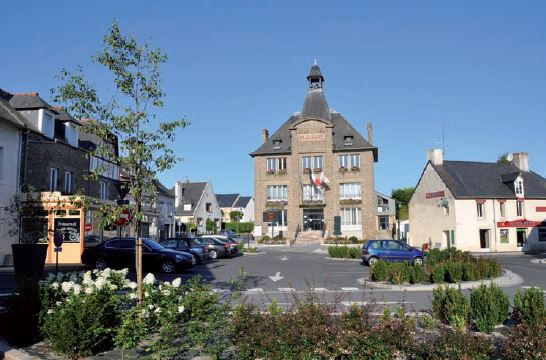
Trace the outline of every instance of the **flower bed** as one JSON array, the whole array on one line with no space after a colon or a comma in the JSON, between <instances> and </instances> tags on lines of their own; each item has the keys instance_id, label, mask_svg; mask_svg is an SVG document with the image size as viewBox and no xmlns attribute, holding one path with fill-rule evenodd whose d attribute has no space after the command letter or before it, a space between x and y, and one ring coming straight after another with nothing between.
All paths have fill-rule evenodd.
<instances>
[{"instance_id":1,"label":"flower bed","mask_svg":"<svg viewBox=\"0 0 546 360\"><path fill-rule=\"evenodd\" d=\"M286 244L286 238L279 236L272 238L266 235L267 236L263 236L259 239L257 241L258 244L271 245L282 245Z\"/></svg>"},{"instance_id":2,"label":"flower bed","mask_svg":"<svg viewBox=\"0 0 546 360\"><path fill-rule=\"evenodd\" d=\"M356 236L352 236L348 238L346 237L334 237L330 236L324 240L324 244L360 244L364 243L364 240L359 240Z\"/></svg>"},{"instance_id":3,"label":"flower bed","mask_svg":"<svg viewBox=\"0 0 546 360\"><path fill-rule=\"evenodd\" d=\"M458 283L462 281L473 281L498 277L502 274L500 264L496 259L488 258L477 258L466 252L453 248L446 250L432 249L426 255L426 259L424 267L419 267L404 263L388 263L384 261L378 261L370 270L370 280L375 281L388 281L397 285L405 283L417 284L440 283Z\"/></svg>"}]
</instances>

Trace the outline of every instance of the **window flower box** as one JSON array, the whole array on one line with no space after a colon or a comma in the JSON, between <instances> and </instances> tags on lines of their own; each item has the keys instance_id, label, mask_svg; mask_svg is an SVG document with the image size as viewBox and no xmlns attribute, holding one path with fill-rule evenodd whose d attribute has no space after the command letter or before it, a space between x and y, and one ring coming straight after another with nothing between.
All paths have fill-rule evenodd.
<instances>
[{"instance_id":1,"label":"window flower box","mask_svg":"<svg viewBox=\"0 0 546 360\"><path fill-rule=\"evenodd\" d=\"M311 173L311 169L309 168L305 168L304 170L303 168L303 173L307 174Z\"/></svg>"},{"instance_id":2,"label":"window flower box","mask_svg":"<svg viewBox=\"0 0 546 360\"><path fill-rule=\"evenodd\" d=\"M275 170L266 170L266 174L274 174L275 172Z\"/></svg>"},{"instance_id":3,"label":"window flower box","mask_svg":"<svg viewBox=\"0 0 546 360\"><path fill-rule=\"evenodd\" d=\"M348 171L348 169L346 167L342 166L340 167L338 168L340 169L338 169L340 173L344 173Z\"/></svg>"},{"instance_id":4,"label":"window flower box","mask_svg":"<svg viewBox=\"0 0 546 360\"><path fill-rule=\"evenodd\" d=\"M287 172L287 170L285 169L280 169L276 172L279 174L286 174Z\"/></svg>"},{"instance_id":5,"label":"window flower box","mask_svg":"<svg viewBox=\"0 0 546 360\"><path fill-rule=\"evenodd\" d=\"M361 168L357 166L353 166L352 168L351 166L351 171L359 171L360 169Z\"/></svg>"}]
</instances>

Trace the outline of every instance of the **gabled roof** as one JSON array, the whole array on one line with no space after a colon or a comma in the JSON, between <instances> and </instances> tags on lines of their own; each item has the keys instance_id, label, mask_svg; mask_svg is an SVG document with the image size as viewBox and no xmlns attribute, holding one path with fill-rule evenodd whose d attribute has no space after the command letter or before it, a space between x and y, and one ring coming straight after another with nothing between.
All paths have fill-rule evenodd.
<instances>
[{"instance_id":1,"label":"gabled roof","mask_svg":"<svg viewBox=\"0 0 546 360\"><path fill-rule=\"evenodd\" d=\"M36 93L21 93L19 94L13 94L10 100L10 105L14 108L18 110L25 110L46 108L56 112L51 106Z\"/></svg>"},{"instance_id":2,"label":"gabled roof","mask_svg":"<svg viewBox=\"0 0 546 360\"><path fill-rule=\"evenodd\" d=\"M219 207L224 208L233 207L239 196L239 194L216 194L217 202L218 200Z\"/></svg>"},{"instance_id":3,"label":"gabled roof","mask_svg":"<svg viewBox=\"0 0 546 360\"><path fill-rule=\"evenodd\" d=\"M180 187L180 197L181 197L177 211L177 215L193 215L198 204L207 185L207 182L180 182L176 184ZM191 204L192 206L191 211L184 211L183 204Z\"/></svg>"},{"instance_id":4,"label":"gabled roof","mask_svg":"<svg viewBox=\"0 0 546 360\"><path fill-rule=\"evenodd\" d=\"M523 177L525 198L546 199L546 179L536 173L531 171L527 172L521 171L515 166L511 164L504 164L480 162L458 161L443 161L442 165L430 165L434 168L455 198L473 198L515 198L515 193L513 181L519 176Z\"/></svg>"},{"instance_id":5,"label":"gabled roof","mask_svg":"<svg viewBox=\"0 0 546 360\"><path fill-rule=\"evenodd\" d=\"M67 122L68 121L78 125L82 125L82 123L69 114L63 107L57 106L52 106L51 108L59 115L55 116L55 118L63 122Z\"/></svg>"},{"instance_id":6,"label":"gabled roof","mask_svg":"<svg viewBox=\"0 0 546 360\"><path fill-rule=\"evenodd\" d=\"M236 203L235 203L233 207L238 208L246 208L246 207L252 198L253 197L247 196L240 196Z\"/></svg>"},{"instance_id":7,"label":"gabled roof","mask_svg":"<svg viewBox=\"0 0 546 360\"><path fill-rule=\"evenodd\" d=\"M16 127L21 128L27 128L35 131L39 130L29 121L10 104L10 100L14 95L10 93L1 89L0 90L0 119L7 122Z\"/></svg>"},{"instance_id":8,"label":"gabled roof","mask_svg":"<svg viewBox=\"0 0 546 360\"><path fill-rule=\"evenodd\" d=\"M154 182L156 187L157 192L161 194L166 196L175 197L174 188L169 189L164 186L159 180L155 180Z\"/></svg>"}]
</instances>

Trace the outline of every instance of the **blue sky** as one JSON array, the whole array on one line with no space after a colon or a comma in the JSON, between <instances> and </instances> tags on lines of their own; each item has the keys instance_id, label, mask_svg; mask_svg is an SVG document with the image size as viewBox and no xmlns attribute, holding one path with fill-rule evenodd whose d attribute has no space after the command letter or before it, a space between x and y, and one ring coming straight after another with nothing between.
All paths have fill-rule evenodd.
<instances>
[{"instance_id":1,"label":"blue sky","mask_svg":"<svg viewBox=\"0 0 546 360\"><path fill-rule=\"evenodd\" d=\"M168 186L187 177L193 181L211 180L216 193L235 192L253 194L253 165L248 153L259 147L261 129L275 130L294 112L300 110L306 90L306 74L316 57L326 79L325 92L330 107L340 112L364 135L366 121L373 121L375 145L379 147L379 160L375 168L376 189L387 194L394 188L415 185L424 167L426 149L441 146L442 124L446 124L446 160L494 161L503 152L528 151L531 169L546 177L546 1L373 1L222 1L87 1L13 1L2 7L2 66L0 70L0 87L12 92L37 92L49 100L49 89L55 85L54 75L62 68L85 66L92 81L107 95L113 88L102 71L90 64L89 57L100 48L102 37L114 17L123 29L163 49L170 57L163 69L166 105L159 115L167 120L186 115L193 125L179 132L174 148L184 160L159 177Z\"/></svg>"}]
</instances>

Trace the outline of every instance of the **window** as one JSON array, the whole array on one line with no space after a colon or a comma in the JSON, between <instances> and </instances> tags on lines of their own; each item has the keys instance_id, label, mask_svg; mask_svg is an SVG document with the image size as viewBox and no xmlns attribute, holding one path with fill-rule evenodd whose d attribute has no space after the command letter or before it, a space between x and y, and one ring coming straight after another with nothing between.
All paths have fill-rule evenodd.
<instances>
[{"instance_id":1,"label":"window","mask_svg":"<svg viewBox=\"0 0 546 360\"><path fill-rule=\"evenodd\" d=\"M350 155L351 168L360 168L360 155L356 154L352 154L354 155Z\"/></svg>"},{"instance_id":2,"label":"window","mask_svg":"<svg viewBox=\"0 0 546 360\"><path fill-rule=\"evenodd\" d=\"M48 112L41 108L40 112L41 116L39 118L39 128L42 133L43 134L47 137L49 138L53 138L54 136L54 119L52 115Z\"/></svg>"},{"instance_id":3,"label":"window","mask_svg":"<svg viewBox=\"0 0 546 360\"><path fill-rule=\"evenodd\" d=\"M524 193L523 183L523 179L520 177L518 177L514 183L515 189L515 193L517 197L523 197Z\"/></svg>"},{"instance_id":4,"label":"window","mask_svg":"<svg viewBox=\"0 0 546 360\"><path fill-rule=\"evenodd\" d=\"M346 146L349 146L353 144L353 136L345 136L344 138L344 142Z\"/></svg>"},{"instance_id":5,"label":"window","mask_svg":"<svg viewBox=\"0 0 546 360\"><path fill-rule=\"evenodd\" d=\"M288 196L287 185L274 185L270 186L267 186L267 200L272 201L274 201L287 200Z\"/></svg>"},{"instance_id":6,"label":"window","mask_svg":"<svg viewBox=\"0 0 546 360\"><path fill-rule=\"evenodd\" d=\"M316 169L322 170L323 166L323 157L321 156L317 156L313 157L313 168Z\"/></svg>"},{"instance_id":7,"label":"window","mask_svg":"<svg viewBox=\"0 0 546 360\"><path fill-rule=\"evenodd\" d=\"M54 168L50 168L50 174L49 191L54 192L52 191L56 191L57 187L58 177L58 169Z\"/></svg>"},{"instance_id":8,"label":"window","mask_svg":"<svg viewBox=\"0 0 546 360\"><path fill-rule=\"evenodd\" d=\"M500 215L501 217L505 217L506 216L505 213L506 213L505 208L505 202L500 202L499 205Z\"/></svg>"},{"instance_id":9,"label":"window","mask_svg":"<svg viewBox=\"0 0 546 360\"><path fill-rule=\"evenodd\" d=\"M2 147L0 147L0 181L3 180L4 168L4 148Z\"/></svg>"},{"instance_id":10,"label":"window","mask_svg":"<svg viewBox=\"0 0 546 360\"><path fill-rule=\"evenodd\" d=\"M480 203L482 202L476 204L477 208L477 217L480 218L484 218L485 216L484 207L484 203Z\"/></svg>"},{"instance_id":11,"label":"window","mask_svg":"<svg viewBox=\"0 0 546 360\"><path fill-rule=\"evenodd\" d=\"M275 158L267 158L267 172L270 173L274 173L276 169L276 163L277 159Z\"/></svg>"},{"instance_id":12,"label":"window","mask_svg":"<svg viewBox=\"0 0 546 360\"><path fill-rule=\"evenodd\" d=\"M361 209L359 208L341 208L340 212L341 216L341 225L360 225L361 223Z\"/></svg>"},{"instance_id":13,"label":"window","mask_svg":"<svg viewBox=\"0 0 546 360\"><path fill-rule=\"evenodd\" d=\"M361 183L342 183L344 184L340 184L340 199L360 199L361 197Z\"/></svg>"},{"instance_id":14,"label":"window","mask_svg":"<svg viewBox=\"0 0 546 360\"><path fill-rule=\"evenodd\" d=\"M69 122L64 123L65 129L65 136L64 136L67 143L72 146L77 147L78 145L78 131L76 127L76 126Z\"/></svg>"},{"instance_id":15,"label":"window","mask_svg":"<svg viewBox=\"0 0 546 360\"><path fill-rule=\"evenodd\" d=\"M102 179L99 183L99 198L104 200L108 198L107 184L106 181L102 181Z\"/></svg>"},{"instance_id":16,"label":"window","mask_svg":"<svg viewBox=\"0 0 546 360\"><path fill-rule=\"evenodd\" d=\"M443 214L444 216L448 216L449 214L449 205L447 204L443 206L442 205L443 210Z\"/></svg>"},{"instance_id":17,"label":"window","mask_svg":"<svg viewBox=\"0 0 546 360\"><path fill-rule=\"evenodd\" d=\"M278 158L278 170L281 171L286 171L287 167L287 158L285 157L281 157L283 158Z\"/></svg>"},{"instance_id":18,"label":"window","mask_svg":"<svg viewBox=\"0 0 546 360\"><path fill-rule=\"evenodd\" d=\"M389 217L387 216L379 216L379 221L378 226L379 224L379 230L388 230L389 228Z\"/></svg>"},{"instance_id":19,"label":"window","mask_svg":"<svg viewBox=\"0 0 546 360\"><path fill-rule=\"evenodd\" d=\"M273 149L280 149L281 147L281 140L274 140L273 143Z\"/></svg>"},{"instance_id":20,"label":"window","mask_svg":"<svg viewBox=\"0 0 546 360\"><path fill-rule=\"evenodd\" d=\"M313 168L312 167L312 158L308 156L304 156L303 158L302 156L302 169L304 170Z\"/></svg>"},{"instance_id":21,"label":"window","mask_svg":"<svg viewBox=\"0 0 546 360\"><path fill-rule=\"evenodd\" d=\"M348 155L339 155L338 158L338 167L341 168L347 168L348 166Z\"/></svg>"},{"instance_id":22,"label":"window","mask_svg":"<svg viewBox=\"0 0 546 360\"><path fill-rule=\"evenodd\" d=\"M206 211L208 212L212 212L212 204L210 203L206 203Z\"/></svg>"},{"instance_id":23,"label":"window","mask_svg":"<svg viewBox=\"0 0 546 360\"><path fill-rule=\"evenodd\" d=\"M192 205L190 204L184 204L183 207L183 211L191 211L192 207Z\"/></svg>"},{"instance_id":24,"label":"window","mask_svg":"<svg viewBox=\"0 0 546 360\"><path fill-rule=\"evenodd\" d=\"M539 227L538 230L538 241L541 242L546 242L546 227Z\"/></svg>"},{"instance_id":25,"label":"window","mask_svg":"<svg viewBox=\"0 0 546 360\"><path fill-rule=\"evenodd\" d=\"M521 201L516 201L516 212L518 217L524 216L523 215L523 202Z\"/></svg>"},{"instance_id":26,"label":"window","mask_svg":"<svg viewBox=\"0 0 546 360\"><path fill-rule=\"evenodd\" d=\"M68 171L65 171L64 184L64 193L67 194L72 194L73 182L73 173Z\"/></svg>"},{"instance_id":27,"label":"window","mask_svg":"<svg viewBox=\"0 0 546 360\"><path fill-rule=\"evenodd\" d=\"M323 200L323 191L313 185L309 184L305 184L302 189L303 191L303 200L308 201L319 201Z\"/></svg>"}]
</instances>

